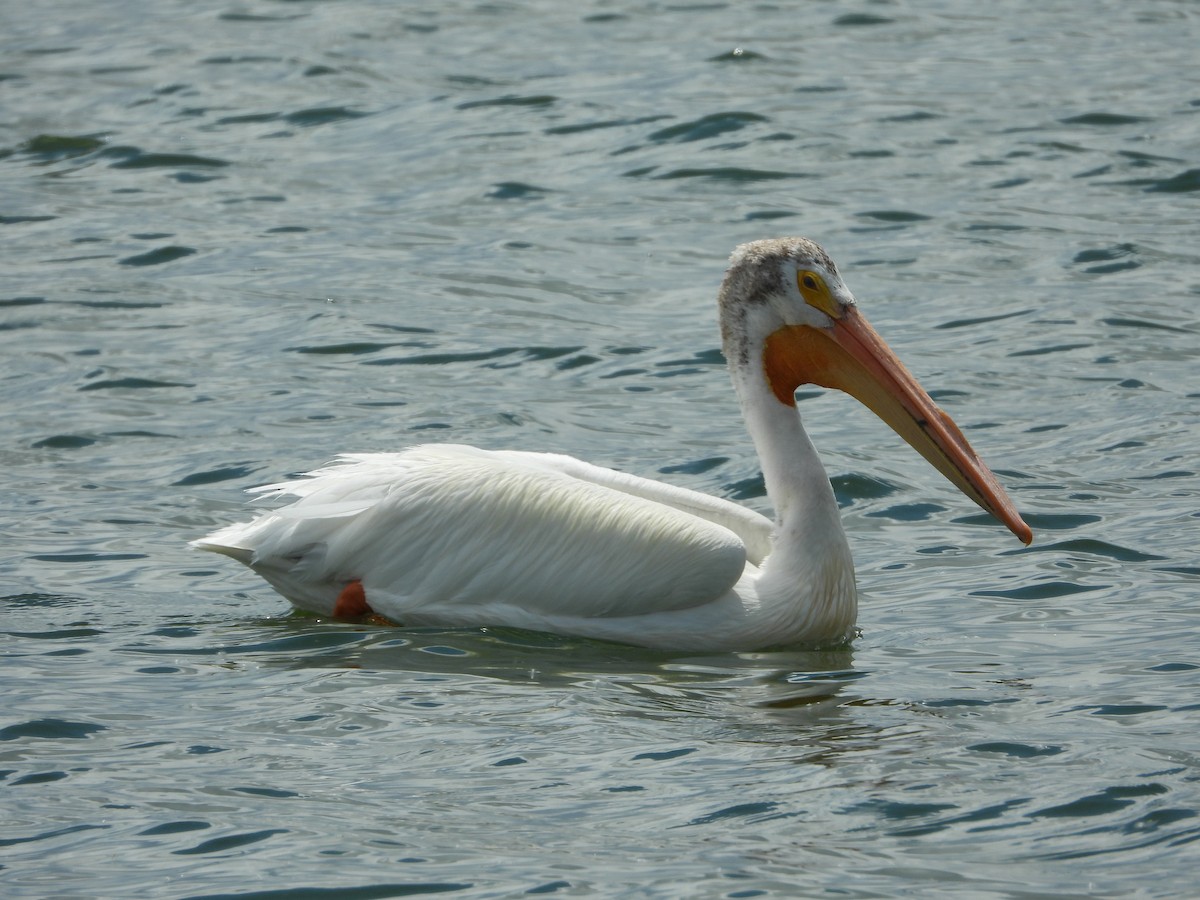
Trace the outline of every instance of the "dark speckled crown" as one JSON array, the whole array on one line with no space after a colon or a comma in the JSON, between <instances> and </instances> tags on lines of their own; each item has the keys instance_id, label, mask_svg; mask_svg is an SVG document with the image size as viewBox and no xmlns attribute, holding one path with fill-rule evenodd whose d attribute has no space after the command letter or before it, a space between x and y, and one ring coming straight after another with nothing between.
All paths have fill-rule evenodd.
<instances>
[{"instance_id":1,"label":"dark speckled crown","mask_svg":"<svg viewBox=\"0 0 1200 900\"><path fill-rule=\"evenodd\" d=\"M756 241L740 245L734 250L718 296L722 340L726 355L734 362L745 363L747 350L742 339L744 332L742 325L748 307L763 303L769 297L783 292L784 262L790 260L799 268L817 265L836 276L837 270L835 263L817 243L802 237L787 237Z\"/></svg>"}]
</instances>

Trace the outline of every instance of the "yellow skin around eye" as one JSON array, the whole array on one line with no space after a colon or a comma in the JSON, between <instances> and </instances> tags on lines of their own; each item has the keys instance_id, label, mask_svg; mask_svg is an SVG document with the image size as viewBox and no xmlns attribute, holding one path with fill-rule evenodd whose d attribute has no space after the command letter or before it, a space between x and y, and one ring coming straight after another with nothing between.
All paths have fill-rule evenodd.
<instances>
[{"instance_id":1,"label":"yellow skin around eye","mask_svg":"<svg viewBox=\"0 0 1200 900\"><path fill-rule=\"evenodd\" d=\"M799 291L808 304L835 319L842 318L842 306L834 299L823 278L817 273L807 270L799 270L797 274L797 283Z\"/></svg>"}]
</instances>

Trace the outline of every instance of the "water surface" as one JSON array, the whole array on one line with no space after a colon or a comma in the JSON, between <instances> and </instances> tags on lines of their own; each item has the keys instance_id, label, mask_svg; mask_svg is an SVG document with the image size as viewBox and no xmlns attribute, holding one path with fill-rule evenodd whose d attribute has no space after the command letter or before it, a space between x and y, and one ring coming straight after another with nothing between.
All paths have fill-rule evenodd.
<instances>
[{"instance_id":1,"label":"water surface","mask_svg":"<svg viewBox=\"0 0 1200 900\"><path fill-rule=\"evenodd\" d=\"M1200 830L1197 516L1200 76L1194 64L1199 12L1192 3L760 4L261 2L7 4L0 33L0 377L5 382L1 559L0 888L6 897L637 896L1178 897L1192 888ZM859 571L862 636L846 651L676 655L515 631L358 628L299 616L245 569L189 550L185 541L246 515L241 490L319 465L340 451L387 450L430 439L565 452L769 509L718 350L713 299L729 250L741 240L805 233L830 249L870 318L1001 475L1038 536L1027 550L974 509L883 426L842 396L802 391L800 409L836 485Z\"/></svg>"}]
</instances>

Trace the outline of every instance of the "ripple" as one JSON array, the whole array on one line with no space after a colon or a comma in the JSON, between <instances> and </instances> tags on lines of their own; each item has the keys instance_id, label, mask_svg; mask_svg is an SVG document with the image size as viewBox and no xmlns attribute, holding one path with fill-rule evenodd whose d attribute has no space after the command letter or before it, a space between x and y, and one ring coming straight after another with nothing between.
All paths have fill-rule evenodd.
<instances>
[{"instance_id":1,"label":"ripple","mask_svg":"<svg viewBox=\"0 0 1200 900\"><path fill-rule=\"evenodd\" d=\"M141 267L165 264L195 254L198 250L188 247L171 245L140 254L123 258L118 261L120 265Z\"/></svg>"},{"instance_id":2,"label":"ripple","mask_svg":"<svg viewBox=\"0 0 1200 900\"><path fill-rule=\"evenodd\" d=\"M745 221L771 221L777 219L794 217L800 214L796 211L788 210L762 210L749 212L745 216Z\"/></svg>"},{"instance_id":3,"label":"ripple","mask_svg":"<svg viewBox=\"0 0 1200 900\"><path fill-rule=\"evenodd\" d=\"M686 474L699 475L718 468L728 462L730 458L723 456L717 456L687 462L660 467L657 471L662 474Z\"/></svg>"},{"instance_id":4,"label":"ripple","mask_svg":"<svg viewBox=\"0 0 1200 900\"><path fill-rule=\"evenodd\" d=\"M1070 802L1040 809L1026 814L1029 818L1077 818L1109 815L1133 805L1137 798L1167 793L1167 788L1160 784L1131 786L1113 786L1096 793L1087 795Z\"/></svg>"},{"instance_id":5,"label":"ripple","mask_svg":"<svg viewBox=\"0 0 1200 900\"><path fill-rule=\"evenodd\" d=\"M660 121L671 117L667 115L653 115L637 118L624 118L589 122L570 125L557 126L546 128L544 133L554 135L565 135L583 133L597 130L628 127Z\"/></svg>"},{"instance_id":6,"label":"ripple","mask_svg":"<svg viewBox=\"0 0 1200 900\"><path fill-rule=\"evenodd\" d=\"M1049 543L1035 544L1025 548L1001 551L1000 555L1011 555L1025 553L1039 553L1052 552L1056 554L1065 552L1100 557L1122 562L1143 562L1161 560L1168 557L1147 553L1096 539L1076 539ZM1039 530L1052 528L1055 526L1031 522L1031 526ZM1025 519L1032 520L1036 517L1031 513Z\"/></svg>"},{"instance_id":7,"label":"ripple","mask_svg":"<svg viewBox=\"0 0 1200 900\"><path fill-rule=\"evenodd\" d=\"M244 64L277 63L282 61L282 57L257 54L244 54L240 55L228 54L206 57L200 61L207 65L233 65Z\"/></svg>"},{"instance_id":8,"label":"ripple","mask_svg":"<svg viewBox=\"0 0 1200 900\"><path fill-rule=\"evenodd\" d=\"M811 176L801 173L765 170L737 167L713 167L709 168L697 167L676 169L654 177L662 180L704 178L736 184L788 179L806 178Z\"/></svg>"},{"instance_id":9,"label":"ripple","mask_svg":"<svg viewBox=\"0 0 1200 900\"><path fill-rule=\"evenodd\" d=\"M936 325L935 329L950 329L975 326L1022 316L1029 314L1027 310L1020 310L1015 312L950 320Z\"/></svg>"},{"instance_id":10,"label":"ripple","mask_svg":"<svg viewBox=\"0 0 1200 900\"><path fill-rule=\"evenodd\" d=\"M164 304L156 302L146 302L111 300L96 301L84 300L74 301L75 305L86 308L93 309L131 310L163 308Z\"/></svg>"},{"instance_id":11,"label":"ripple","mask_svg":"<svg viewBox=\"0 0 1200 900\"><path fill-rule=\"evenodd\" d=\"M404 345L396 342L383 343L379 342L358 341L328 345L305 345L284 348L286 352L292 352L304 354L331 355L366 355L399 346Z\"/></svg>"},{"instance_id":12,"label":"ripple","mask_svg":"<svg viewBox=\"0 0 1200 900\"><path fill-rule=\"evenodd\" d=\"M517 200L538 199L547 193L551 193L551 189L521 182L501 182L493 185L493 190L489 191L486 196L492 199L505 200Z\"/></svg>"},{"instance_id":13,"label":"ripple","mask_svg":"<svg viewBox=\"0 0 1200 900\"><path fill-rule=\"evenodd\" d=\"M82 824L78 824L46 831L25 837L7 838L0 839L0 847L8 847L26 843L33 843L56 838L85 831L106 829L112 827L108 825Z\"/></svg>"},{"instance_id":14,"label":"ripple","mask_svg":"<svg viewBox=\"0 0 1200 900\"><path fill-rule=\"evenodd\" d=\"M1098 320L1103 324L1109 325L1114 327L1135 328L1167 331L1182 334L1196 334L1193 329L1174 326L1148 320L1125 317L1106 317Z\"/></svg>"},{"instance_id":15,"label":"ripple","mask_svg":"<svg viewBox=\"0 0 1200 900\"><path fill-rule=\"evenodd\" d=\"M139 835L146 836L170 835L211 828L211 823L198 820L179 820L150 827L138 832Z\"/></svg>"},{"instance_id":16,"label":"ripple","mask_svg":"<svg viewBox=\"0 0 1200 900\"><path fill-rule=\"evenodd\" d=\"M936 114L924 111L916 111L911 113L885 117L881 118L880 121L886 123L911 123L928 121L943 118Z\"/></svg>"},{"instance_id":17,"label":"ripple","mask_svg":"<svg viewBox=\"0 0 1200 900\"><path fill-rule=\"evenodd\" d=\"M754 802L735 804L701 816L693 818L680 827L701 826L724 822L734 819L746 820L752 822L775 812L779 807L778 803L771 801Z\"/></svg>"},{"instance_id":18,"label":"ripple","mask_svg":"<svg viewBox=\"0 0 1200 900\"><path fill-rule=\"evenodd\" d=\"M973 223L967 226L966 231L998 231L1002 232L1011 231L1015 232L1028 230L1028 226L1009 223L987 222L981 223Z\"/></svg>"},{"instance_id":19,"label":"ripple","mask_svg":"<svg viewBox=\"0 0 1200 900\"><path fill-rule=\"evenodd\" d=\"M894 223L916 222L931 220L931 216L904 210L873 210L856 213L859 217Z\"/></svg>"},{"instance_id":20,"label":"ripple","mask_svg":"<svg viewBox=\"0 0 1200 900\"><path fill-rule=\"evenodd\" d=\"M601 358L590 354L578 354L567 359L561 360L555 364L556 369L563 371L579 368L594 364L602 361Z\"/></svg>"},{"instance_id":21,"label":"ripple","mask_svg":"<svg viewBox=\"0 0 1200 900\"><path fill-rule=\"evenodd\" d=\"M1148 117L1102 112L1092 112L1058 120L1063 124L1110 127L1151 121Z\"/></svg>"},{"instance_id":22,"label":"ripple","mask_svg":"<svg viewBox=\"0 0 1200 900\"><path fill-rule=\"evenodd\" d=\"M1164 663L1148 667L1148 671L1168 673L1185 672L1192 672L1200 669L1200 665L1188 663L1173 662L1169 663Z\"/></svg>"},{"instance_id":23,"label":"ripple","mask_svg":"<svg viewBox=\"0 0 1200 900\"><path fill-rule=\"evenodd\" d=\"M158 389L183 387L188 388L196 386L190 383L166 381L131 376L90 382L78 388L80 392L102 390L129 390Z\"/></svg>"},{"instance_id":24,"label":"ripple","mask_svg":"<svg viewBox=\"0 0 1200 900\"><path fill-rule=\"evenodd\" d=\"M254 14L242 12L222 12L217 18L224 21L239 22L249 22L254 23L265 22L270 23L274 22L291 21L304 18L307 14Z\"/></svg>"},{"instance_id":25,"label":"ripple","mask_svg":"<svg viewBox=\"0 0 1200 900\"><path fill-rule=\"evenodd\" d=\"M884 16L867 13L850 13L839 16L833 20L832 24L838 27L867 27L894 24L894 19Z\"/></svg>"},{"instance_id":26,"label":"ripple","mask_svg":"<svg viewBox=\"0 0 1200 900\"><path fill-rule=\"evenodd\" d=\"M639 753L632 757L633 761L642 760L665 761L675 759L692 754L696 752L696 748L692 747L687 747L664 751L648 751Z\"/></svg>"},{"instance_id":27,"label":"ripple","mask_svg":"<svg viewBox=\"0 0 1200 900\"><path fill-rule=\"evenodd\" d=\"M944 512L946 508L940 505L931 503L911 503L894 506L881 510L874 510L866 513L866 517L885 518L905 522L926 521L939 512Z\"/></svg>"},{"instance_id":28,"label":"ripple","mask_svg":"<svg viewBox=\"0 0 1200 900\"><path fill-rule=\"evenodd\" d=\"M1077 253L1073 260L1074 264L1103 263L1102 265L1092 265L1082 271L1089 274L1105 274L1139 268L1142 264L1138 257L1137 247L1129 243L1120 243L1109 247L1086 250Z\"/></svg>"},{"instance_id":29,"label":"ripple","mask_svg":"<svg viewBox=\"0 0 1200 900\"><path fill-rule=\"evenodd\" d=\"M57 782L69 778L68 773L61 771L51 771L47 772L35 773L17 778L9 782L11 786L42 784Z\"/></svg>"},{"instance_id":30,"label":"ripple","mask_svg":"<svg viewBox=\"0 0 1200 900\"><path fill-rule=\"evenodd\" d=\"M37 632L8 632L11 636L37 640L52 640L75 639L100 636L106 632L98 629L79 627L69 627L51 631Z\"/></svg>"},{"instance_id":31,"label":"ripple","mask_svg":"<svg viewBox=\"0 0 1200 900\"><path fill-rule=\"evenodd\" d=\"M192 486L210 484L233 480L241 480L247 478L260 468L249 464L242 464L211 469L191 474L172 483L175 487Z\"/></svg>"},{"instance_id":32,"label":"ripple","mask_svg":"<svg viewBox=\"0 0 1200 900\"><path fill-rule=\"evenodd\" d=\"M1088 342L1080 343L1065 343L1045 347L1033 348L1025 350L1013 351L1006 355L1013 358L1039 356L1072 351L1091 347L1095 344Z\"/></svg>"},{"instance_id":33,"label":"ripple","mask_svg":"<svg viewBox=\"0 0 1200 900\"><path fill-rule=\"evenodd\" d=\"M968 745L966 749L978 752L1000 754L1021 759L1029 759L1056 755L1064 751L1062 747L1051 745L1033 745L1016 742L1002 741L1004 742L990 742Z\"/></svg>"},{"instance_id":34,"label":"ripple","mask_svg":"<svg viewBox=\"0 0 1200 900\"><path fill-rule=\"evenodd\" d=\"M32 560L63 563L91 563L107 561L121 561L148 558L147 554L137 553L111 553L81 552L79 553L57 553L31 554L28 558Z\"/></svg>"},{"instance_id":35,"label":"ripple","mask_svg":"<svg viewBox=\"0 0 1200 900\"><path fill-rule=\"evenodd\" d=\"M742 501L766 497L765 481L761 474L726 485L727 498L736 501Z\"/></svg>"},{"instance_id":36,"label":"ripple","mask_svg":"<svg viewBox=\"0 0 1200 900\"><path fill-rule=\"evenodd\" d=\"M1143 189L1147 192L1180 193L1186 193L1200 190L1200 168L1193 168L1169 178L1151 182Z\"/></svg>"},{"instance_id":37,"label":"ripple","mask_svg":"<svg viewBox=\"0 0 1200 900\"><path fill-rule=\"evenodd\" d=\"M31 445L35 449L80 449L96 444L96 439L80 435L59 434L36 441Z\"/></svg>"},{"instance_id":38,"label":"ripple","mask_svg":"<svg viewBox=\"0 0 1200 900\"><path fill-rule=\"evenodd\" d=\"M364 365L390 366L395 365L435 366L477 362L487 364L484 368L506 368L528 362L553 360L576 353L582 348L578 345L560 346L503 347L488 350L472 351L451 351L385 359L374 359L365 361ZM508 358L518 354L522 358L503 364L494 361Z\"/></svg>"},{"instance_id":39,"label":"ripple","mask_svg":"<svg viewBox=\"0 0 1200 900\"><path fill-rule=\"evenodd\" d=\"M1109 585L1088 585L1058 580L1048 580L1006 590L978 590L970 592L970 596L1003 598L1014 600L1045 600L1108 589Z\"/></svg>"},{"instance_id":40,"label":"ripple","mask_svg":"<svg viewBox=\"0 0 1200 900\"><path fill-rule=\"evenodd\" d=\"M55 594L28 592L4 596L0 596L0 602L10 608L27 607L33 609L61 607L73 605L77 600L73 597Z\"/></svg>"},{"instance_id":41,"label":"ripple","mask_svg":"<svg viewBox=\"0 0 1200 900\"><path fill-rule=\"evenodd\" d=\"M282 114L277 112L272 112L268 113L242 114L238 115L221 117L216 120L216 124L220 125L233 124L252 124L265 123L277 121L282 118Z\"/></svg>"},{"instance_id":42,"label":"ripple","mask_svg":"<svg viewBox=\"0 0 1200 900\"><path fill-rule=\"evenodd\" d=\"M1050 513L1029 513L1024 516L1027 523L1036 531L1051 530L1073 530L1102 521L1101 517L1092 514Z\"/></svg>"},{"instance_id":43,"label":"ripple","mask_svg":"<svg viewBox=\"0 0 1200 900\"><path fill-rule=\"evenodd\" d=\"M270 799L286 799L300 797L301 795L294 791L279 789L248 786L235 786L228 789L232 791L249 795L263 797Z\"/></svg>"},{"instance_id":44,"label":"ripple","mask_svg":"<svg viewBox=\"0 0 1200 900\"><path fill-rule=\"evenodd\" d=\"M96 723L74 721L51 717L33 720L0 728L0 741L11 741L26 738L49 740L80 740L89 739L94 735L107 730L107 727Z\"/></svg>"},{"instance_id":45,"label":"ripple","mask_svg":"<svg viewBox=\"0 0 1200 900\"><path fill-rule=\"evenodd\" d=\"M867 500L880 499L896 492L897 488L893 484L876 477L852 472L834 476L830 479L840 507L849 507L859 500Z\"/></svg>"},{"instance_id":46,"label":"ripple","mask_svg":"<svg viewBox=\"0 0 1200 900\"><path fill-rule=\"evenodd\" d=\"M52 221L59 217L52 215L0 215L0 225L10 225L34 223Z\"/></svg>"},{"instance_id":47,"label":"ripple","mask_svg":"<svg viewBox=\"0 0 1200 900\"><path fill-rule=\"evenodd\" d=\"M433 882L423 883L405 882L401 883L383 883L332 888L308 887L248 891L226 894L211 893L182 897L181 900L388 900L392 898L461 891L475 887L472 883Z\"/></svg>"},{"instance_id":48,"label":"ripple","mask_svg":"<svg viewBox=\"0 0 1200 900\"><path fill-rule=\"evenodd\" d=\"M463 110L493 107L532 107L539 108L551 106L559 100L558 96L544 94L536 95L508 95L490 99L464 102L457 105L456 109Z\"/></svg>"},{"instance_id":49,"label":"ripple","mask_svg":"<svg viewBox=\"0 0 1200 900\"><path fill-rule=\"evenodd\" d=\"M331 627L312 630L254 641L239 642L235 644L199 645L183 646L178 643L155 647L133 646L125 648L128 652L153 656L191 656L208 657L229 655L254 655L263 654L289 661L298 665L310 665L316 656L323 653L337 655L349 648L356 648L369 638L369 632ZM190 635L178 635L184 639Z\"/></svg>"},{"instance_id":50,"label":"ripple","mask_svg":"<svg viewBox=\"0 0 1200 900\"><path fill-rule=\"evenodd\" d=\"M1189 578L1200 578L1200 567L1184 566L1164 566L1162 567L1155 567L1157 571L1178 575L1182 575Z\"/></svg>"},{"instance_id":51,"label":"ripple","mask_svg":"<svg viewBox=\"0 0 1200 900\"><path fill-rule=\"evenodd\" d=\"M314 127L331 123L368 117L371 113L342 106L329 106L304 109L290 113L283 117L287 123L302 127Z\"/></svg>"},{"instance_id":52,"label":"ripple","mask_svg":"<svg viewBox=\"0 0 1200 900\"><path fill-rule=\"evenodd\" d=\"M1103 704L1095 706L1087 706L1075 707L1076 710L1088 710L1094 715L1120 717L1146 715L1152 713L1165 711L1170 708L1166 705L1150 704Z\"/></svg>"},{"instance_id":53,"label":"ripple","mask_svg":"<svg viewBox=\"0 0 1200 900\"><path fill-rule=\"evenodd\" d=\"M86 155L103 147L105 142L101 137L94 135L77 135L79 136L43 134L35 137L21 144L17 151L30 156L34 156L47 163Z\"/></svg>"},{"instance_id":54,"label":"ripple","mask_svg":"<svg viewBox=\"0 0 1200 900\"><path fill-rule=\"evenodd\" d=\"M937 813L959 809L956 805L948 803L926 802L910 802L876 799L853 805L855 810L870 813L883 819L893 821L900 821L926 817Z\"/></svg>"},{"instance_id":55,"label":"ripple","mask_svg":"<svg viewBox=\"0 0 1200 900\"><path fill-rule=\"evenodd\" d=\"M491 764L494 767L505 767L528 764L529 761L523 757L517 756L512 756L497 761Z\"/></svg>"},{"instance_id":56,"label":"ripple","mask_svg":"<svg viewBox=\"0 0 1200 900\"><path fill-rule=\"evenodd\" d=\"M1172 469L1145 475L1134 476L1134 480L1152 480L1175 479L1190 479L1195 477L1196 472L1192 470L1180 469Z\"/></svg>"},{"instance_id":57,"label":"ripple","mask_svg":"<svg viewBox=\"0 0 1200 900\"><path fill-rule=\"evenodd\" d=\"M147 152L133 146L114 146L101 151L100 156L119 159L111 164L111 168L122 169L172 168L217 168L229 166L229 162L221 159L188 154Z\"/></svg>"},{"instance_id":58,"label":"ripple","mask_svg":"<svg viewBox=\"0 0 1200 900\"><path fill-rule=\"evenodd\" d=\"M234 834L210 839L190 848L172 851L175 855L200 855L223 852L266 840L276 835L289 833L290 829L277 828ZM242 898L247 894L241 894Z\"/></svg>"},{"instance_id":59,"label":"ripple","mask_svg":"<svg viewBox=\"0 0 1200 900\"><path fill-rule=\"evenodd\" d=\"M734 111L711 114L692 121L672 125L654 132L648 136L648 140L656 143L675 142L683 143L707 139L718 135L740 130L751 124L770 121L767 117L751 112Z\"/></svg>"}]
</instances>

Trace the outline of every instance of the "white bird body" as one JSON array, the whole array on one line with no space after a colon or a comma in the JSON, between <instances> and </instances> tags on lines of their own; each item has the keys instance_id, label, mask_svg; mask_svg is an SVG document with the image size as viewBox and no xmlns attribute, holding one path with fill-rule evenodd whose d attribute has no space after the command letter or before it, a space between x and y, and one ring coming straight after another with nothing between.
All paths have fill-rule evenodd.
<instances>
[{"instance_id":1,"label":"white bird body","mask_svg":"<svg viewBox=\"0 0 1200 900\"><path fill-rule=\"evenodd\" d=\"M857 606L852 561L830 484L790 397L797 378L826 383L810 371L814 366L845 367L845 385L884 417L985 508L1029 531L957 430L918 387L917 410L882 401L856 380L867 376L799 329L832 329L828 313L796 299L807 294L798 278L821 277L819 301L886 346L853 311L853 301L823 250L802 238L741 246L722 288L722 331L726 356L777 516L776 522L726 500L554 454L485 450L454 444L423 444L398 453L354 454L296 480L253 490L272 498L295 497L295 502L194 542L194 546L228 555L252 567L296 606L327 616L369 611L403 625L516 627L672 649L740 650L787 644L833 644L852 638ZM799 338L800 357L789 357L772 348L777 338ZM887 376L916 383L899 364L887 350Z\"/></svg>"},{"instance_id":2,"label":"white bird body","mask_svg":"<svg viewBox=\"0 0 1200 900\"><path fill-rule=\"evenodd\" d=\"M344 585L360 577L373 612L406 625L477 625L482 622L664 647L744 648L773 642L797 628L811 634L809 624L787 620L807 611L787 603L769 617L757 590L774 529L768 518L729 501L554 454L484 450L463 445L428 444L397 453L353 454L298 480L254 490L269 497L296 497L296 502L244 524L230 525L196 544L240 558L300 608L331 616ZM843 640L854 625L854 584L848 549L839 528L823 531L836 539L822 558L830 597L848 608L833 626L811 640Z\"/></svg>"}]
</instances>

